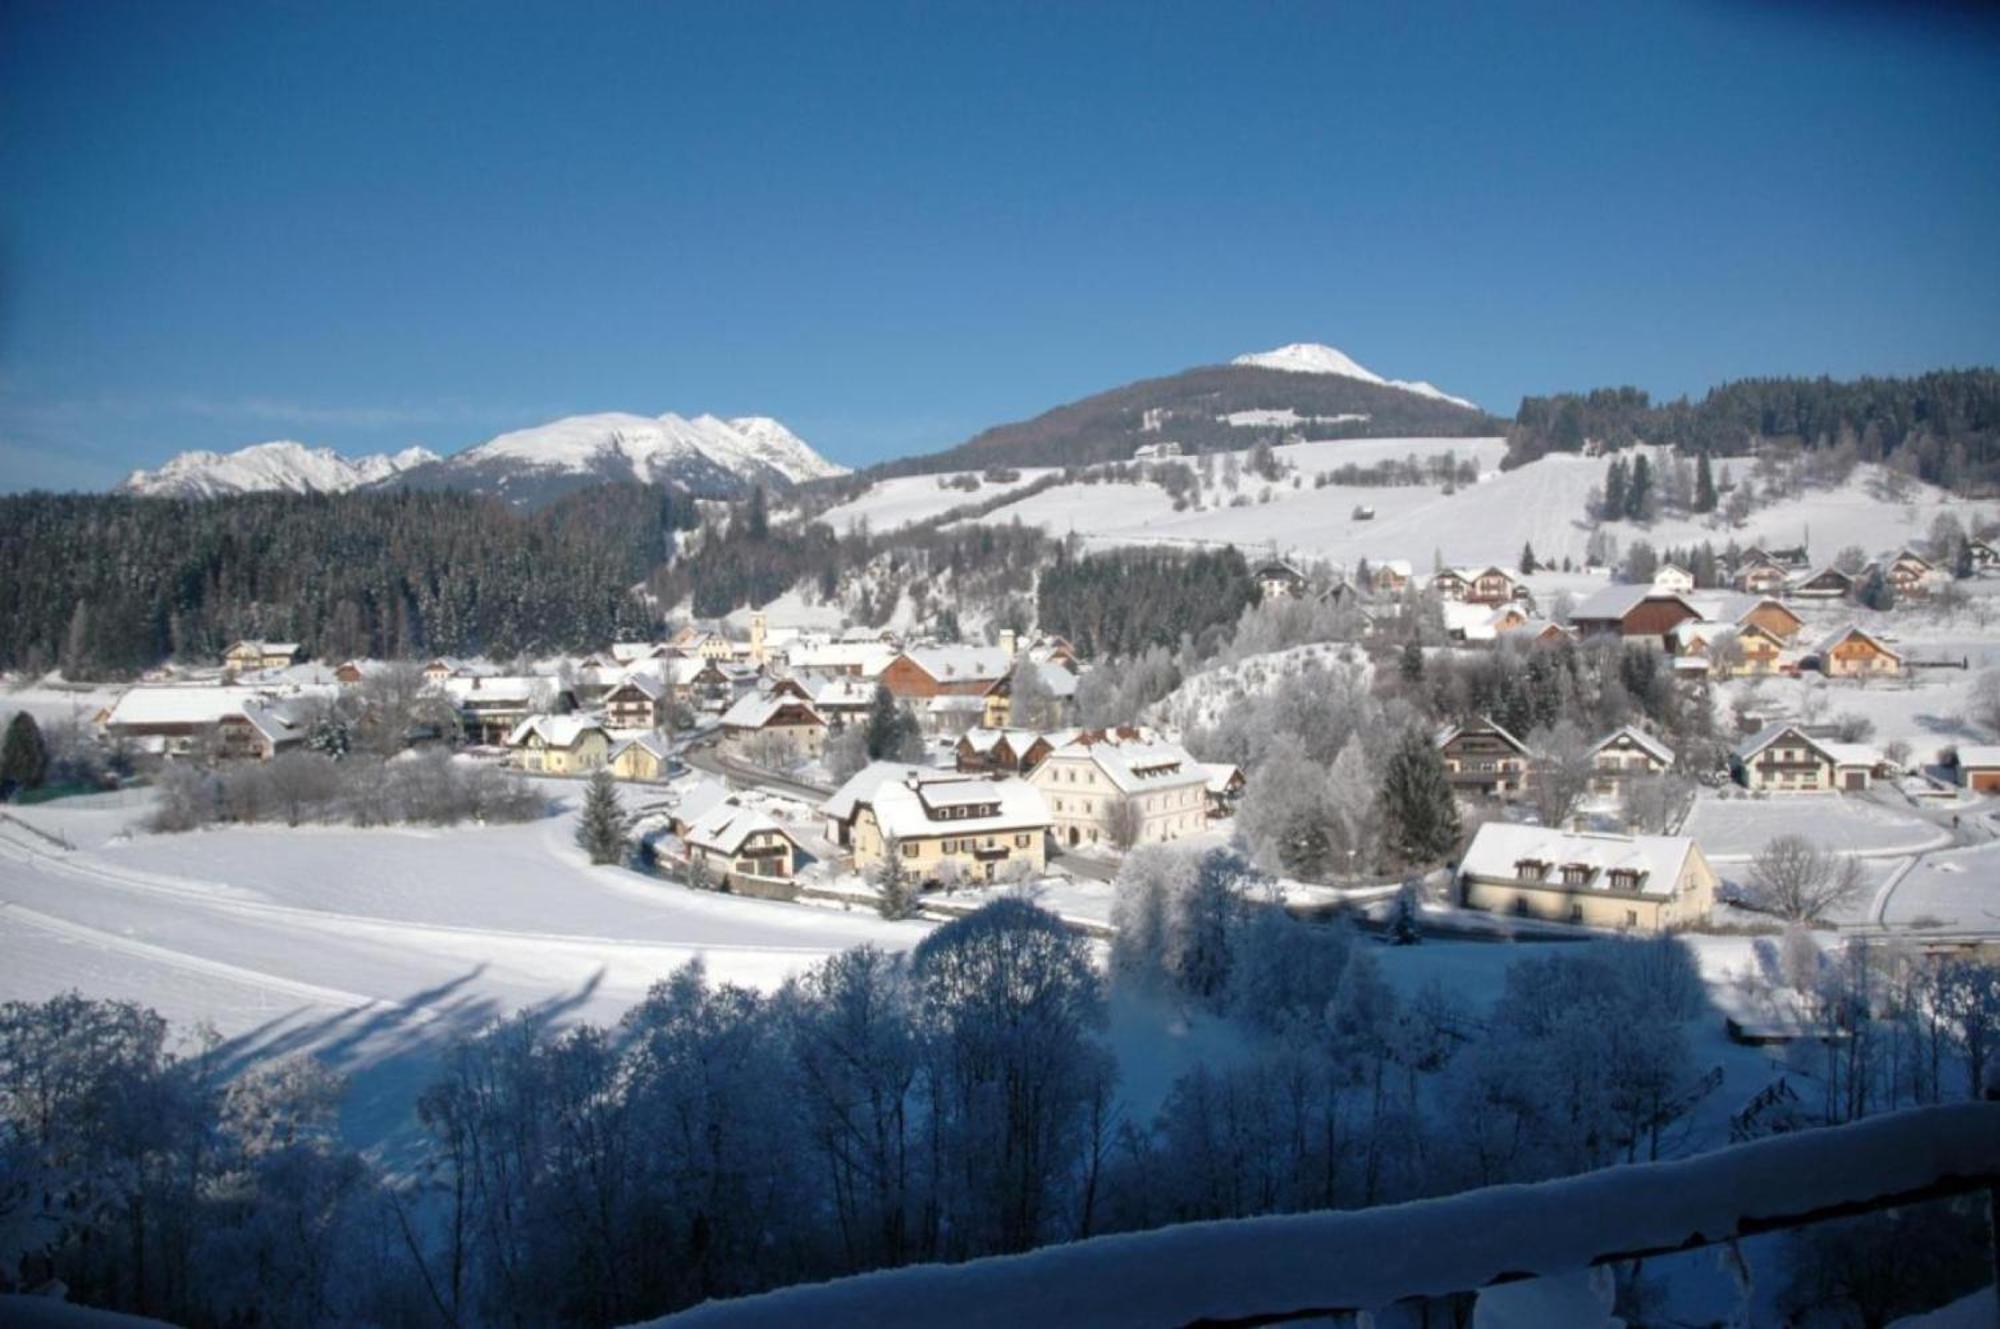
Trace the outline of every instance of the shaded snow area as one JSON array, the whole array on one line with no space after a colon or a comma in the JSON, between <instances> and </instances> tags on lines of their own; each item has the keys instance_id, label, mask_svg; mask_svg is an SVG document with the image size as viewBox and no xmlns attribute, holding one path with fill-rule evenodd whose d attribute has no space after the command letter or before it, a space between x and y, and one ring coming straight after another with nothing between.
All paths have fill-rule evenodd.
<instances>
[{"instance_id":1,"label":"shaded snow area","mask_svg":"<svg viewBox=\"0 0 2000 1329\"><path fill-rule=\"evenodd\" d=\"M1881 1196L1910 1193L1939 1179L2000 1172L2000 1104L1958 1104L1914 1113L1891 1113L1841 1127L1771 1137L1720 1153L1661 1163L1629 1165L1539 1184L1500 1186L1456 1196L1376 1208L1202 1223L1098 1238L1019 1255L882 1272L700 1307L653 1323L683 1329L760 1329L764 1326L952 1325L958 1329L1029 1324L1149 1326L1272 1315L1302 1308L1377 1308L1411 1296L1443 1294L1527 1275L1570 1275L1606 1255L1726 1239L1755 1220L1825 1211ZM1502 1295L1492 1326L1526 1324L1512 1312L1562 1306L1566 1315L1601 1307L1590 1286L1565 1278L1555 1289Z\"/></svg>"}]
</instances>

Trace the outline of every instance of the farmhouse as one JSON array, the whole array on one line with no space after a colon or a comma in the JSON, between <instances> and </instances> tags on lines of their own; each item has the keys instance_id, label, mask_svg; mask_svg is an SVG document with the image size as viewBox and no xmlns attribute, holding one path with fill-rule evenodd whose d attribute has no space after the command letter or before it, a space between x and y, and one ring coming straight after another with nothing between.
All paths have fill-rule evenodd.
<instances>
[{"instance_id":1,"label":"farmhouse","mask_svg":"<svg viewBox=\"0 0 2000 1329\"><path fill-rule=\"evenodd\" d=\"M1395 559L1373 564L1369 578L1375 593L1385 595L1399 595L1410 586L1413 576L1412 565L1407 560Z\"/></svg>"},{"instance_id":2,"label":"farmhouse","mask_svg":"<svg viewBox=\"0 0 2000 1329\"><path fill-rule=\"evenodd\" d=\"M616 778L638 781L655 782L665 780L671 772L672 761L669 742L657 733L645 733L621 740L608 750L607 764Z\"/></svg>"},{"instance_id":3,"label":"farmhouse","mask_svg":"<svg viewBox=\"0 0 2000 1329\"><path fill-rule=\"evenodd\" d=\"M1830 677L1868 677L1895 676L1903 671L1903 657L1873 635L1850 623L1824 637L1810 650L1809 657L1817 661L1821 672Z\"/></svg>"},{"instance_id":4,"label":"farmhouse","mask_svg":"<svg viewBox=\"0 0 2000 1329\"><path fill-rule=\"evenodd\" d=\"M1908 548L1899 551L1884 567L1884 579L1900 598L1922 599L1928 596L1936 584L1943 579L1943 572L1928 559Z\"/></svg>"},{"instance_id":5,"label":"farmhouse","mask_svg":"<svg viewBox=\"0 0 2000 1329\"><path fill-rule=\"evenodd\" d=\"M1206 779L1207 813L1210 818L1222 818L1232 814L1246 784L1246 778L1241 768L1232 764L1202 763L1201 768Z\"/></svg>"},{"instance_id":6,"label":"farmhouse","mask_svg":"<svg viewBox=\"0 0 2000 1329\"><path fill-rule=\"evenodd\" d=\"M1675 563L1667 562L1660 564L1656 569L1651 583L1656 589L1676 593L1688 593L1695 590L1695 578L1691 572Z\"/></svg>"},{"instance_id":7,"label":"farmhouse","mask_svg":"<svg viewBox=\"0 0 2000 1329\"><path fill-rule=\"evenodd\" d=\"M526 719L538 713L565 714L574 709L574 696L557 688L554 680L528 676L501 677L477 675L446 676L441 687L458 712L468 740L478 744L505 744L514 730Z\"/></svg>"},{"instance_id":8,"label":"farmhouse","mask_svg":"<svg viewBox=\"0 0 2000 1329\"><path fill-rule=\"evenodd\" d=\"M1794 585L1789 592L1792 598L1801 600L1830 601L1851 598L1857 589L1854 576L1836 567L1829 566L1815 571Z\"/></svg>"},{"instance_id":9,"label":"farmhouse","mask_svg":"<svg viewBox=\"0 0 2000 1329\"><path fill-rule=\"evenodd\" d=\"M583 716L541 714L526 718L508 735L507 746L514 751L514 762L524 771L550 775L586 775L605 765L611 742L603 727Z\"/></svg>"},{"instance_id":10,"label":"farmhouse","mask_svg":"<svg viewBox=\"0 0 2000 1329\"><path fill-rule=\"evenodd\" d=\"M803 679L815 708L825 719L830 728L837 730L852 722L865 722L873 704L876 685L873 681L857 675L842 674L818 679Z\"/></svg>"},{"instance_id":11,"label":"farmhouse","mask_svg":"<svg viewBox=\"0 0 2000 1329\"><path fill-rule=\"evenodd\" d=\"M820 809L828 822L828 838L852 851L855 867L868 872L892 857L908 875L921 882L957 879L986 882L1014 874L1039 872L1045 865L1049 814L1042 795L1026 781L938 772L899 763L875 762L849 779Z\"/></svg>"},{"instance_id":12,"label":"farmhouse","mask_svg":"<svg viewBox=\"0 0 2000 1329\"><path fill-rule=\"evenodd\" d=\"M659 676L645 672L633 672L606 692L602 700L606 722L611 728L650 730L660 728L665 718L670 698L668 684Z\"/></svg>"},{"instance_id":13,"label":"farmhouse","mask_svg":"<svg viewBox=\"0 0 2000 1329\"><path fill-rule=\"evenodd\" d=\"M1670 747L1633 726L1627 724L1601 739L1592 749L1593 787L1600 793L1613 793L1635 775L1659 774L1670 770L1674 763L1674 752Z\"/></svg>"},{"instance_id":14,"label":"farmhouse","mask_svg":"<svg viewBox=\"0 0 2000 1329\"><path fill-rule=\"evenodd\" d=\"M1180 747L1142 729L1087 730L1051 750L1027 777L1048 801L1050 819L1059 843L1070 847L1104 844L1119 848L1177 839L1206 829L1207 772Z\"/></svg>"},{"instance_id":15,"label":"farmhouse","mask_svg":"<svg viewBox=\"0 0 2000 1329\"><path fill-rule=\"evenodd\" d=\"M297 643L254 640L240 640L231 644L223 654L222 665L233 673L287 667L299 661L301 647Z\"/></svg>"},{"instance_id":16,"label":"farmhouse","mask_svg":"<svg viewBox=\"0 0 2000 1329\"><path fill-rule=\"evenodd\" d=\"M1718 877L1693 839L1683 836L1632 836L1556 831L1534 826L1490 822L1480 827L1461 862L1456 879L1461 902L1466 908L1623 931L1660 932L1699 922L1714 905Z\"/></svg>"},{"instance_id":17,"label":"farmhouse","mask_svg":"<svg viewBox=\"0 0 2000 1329\"><path fill-rule=\"evenodd\" d=\"M1773 595L1783 592L1789 581L1790 575L1786 569L1774 562L1762 559L1749 559L1739 563L1734 580L1737 590L1748 594Z\"/></svg>"},{"instance_id":18,"label":"farmhouse","mask_svg":"<svg viewBox=\"0 0 2000 1329\"><path fill-rule=\"evenodd\" d=\"M1679 623L1704 617L1698 608L1681 595L1647 586L1621 584L1606 587L1587 598L1572 611L1571 624L1584 637L1609 635L1663 638Z\"/></svg>"},{"instance_id":19,"label":"farmhouse","mask_svg":"<svg viewBox=\"0 0 2000 1329\"><path fill-rule=\"evenodd\" d=\"M217 757L267 759L303 740L305 730L292 708L257 690L232 686L139 686L127 690L102 717L101 724L107 737L129 743L149 755L174 757L208 753Z\"/></svg>"},{"instance_id":20,"label":"farmhouse","mask_svg":"<svg viewBox=\"0 0 2000 1329\"><path fill-rule=\"evenodd\" d=\"M954 750L956 768L960 773L979 774L994 772L1020 774L1029 771L1045 757L1051 746L1049 740L1034 730L975 728L962 735Z\"/></svg>"},{"instance_id":21,"label":"farmhouse","mask_svg":"<svg viewBox=\"0 0 2000 1329\"><path fill-rule=\"evenodd\" d=\"M1441 754L1450 783L1459 792L1487 797L1508 798L1521 793L1528 777L1531 755L1526 745L1502 727L1483 717L1467 724L1446 726L1433 739Z\"/></svg>"}]
</instances>

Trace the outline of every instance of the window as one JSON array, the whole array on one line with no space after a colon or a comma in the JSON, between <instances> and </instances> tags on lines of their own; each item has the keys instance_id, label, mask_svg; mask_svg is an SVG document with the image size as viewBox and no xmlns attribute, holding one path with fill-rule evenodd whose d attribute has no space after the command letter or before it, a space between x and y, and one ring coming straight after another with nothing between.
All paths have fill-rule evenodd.
<instances>
[{"instance_id":1,"label":"window","mask_svg":"<svg viewBox=\"0 0 2000 1329\"><path fill-rule=\"evenodd\" d=\"M1569 917L1571 922L1581 922L1583 919L1583 906L1579 903L1572 903L1569 910Z\"/></svg>"},{"instance_id":2,"label":"window","mask_svg":"<svg viewBox=\"0 0 2000 1329\"><path fill-rule=\"evenodd\" d=\"M1630 927L1636 927L1638 924L1638 912L1634 909L1627 909L1625 915L1625 926Z\"/></svg>"},{"instance_id":3,"label":"window","mask_svg":"<svg viewBox=\"0 0 2000 1329\"><path fill-rule=\"evenodd\" d=\"M1031 843L1031 836L1024 833L1015 835L1015 843L1016 847L1025 848L1029 847Z\"/></svg>"},{"instance_id":4,"label":"window","mask_svg":"<svg viewBox=\"0 0 2000 1329\"><path fill-rule=\"evenodd\" d=\"M945 854L950 854L956 852L958 846L956 841L948 839L941 841L941 852Z\"/></svg>"},{"instance_id":5,"label":"window","mask_svg":"<svg viewBox=\"0 0 2000 1329\"><path fill-rule=\"evenodd\" d=\"M901 846L902 855L907 858L914 858L918 856L920 847L917 843L911 842L906 842Z\"/></svg>"}]
</instances>

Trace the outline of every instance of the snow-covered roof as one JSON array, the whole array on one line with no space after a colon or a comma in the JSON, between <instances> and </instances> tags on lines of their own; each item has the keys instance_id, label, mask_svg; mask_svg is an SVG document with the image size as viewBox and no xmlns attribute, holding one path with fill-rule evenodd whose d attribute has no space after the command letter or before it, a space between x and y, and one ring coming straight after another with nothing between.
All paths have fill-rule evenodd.
<instances>
[{"instance_id":1,"label":"snow-covered roof","mask_svg":"<svg viewBox=\"0 0 2000 1329\"><path fill-rule=\"evenodd\" d=\"M1846 767L1859 766L1872 768L1882 763L1884 759L1879 749L1866 743L1822 742L1818 745L1832 756L1837 766Z\"/></svg>"},{"instance_id":2,"label":"snow-covered roof","mask_svg":"<svg viewBox=\"0 0 2000 1329\"><path fill-rule=\"evenodd\" d=\"M620 739L610 750L607 759L615 761L622 753L635 747L650 754L663 762L670 756L671 746L669 741L657 733L648 732Z\"/></svg>"},{"instance_id":3,"label":"snow-covered roof","mask_svg":"<svg viewBox=\"0 0 2000 1329\"><path fill-rule=\"evenodd\" d=\"M709 807L699 815L686 822L681 834L682 842L726 855L734 855L752 835L768 832L775 833L796 844L789 831L766 813L741 805L730 798Z\"/></svg>"},{"instance_id":4,"label":"snow-covered roof","mask_svg":"<svg viewBox=\"0 0 2000 1329\"><path fill-rule=\"evenodd\" d=\"M942 682L958 680L997 680L1010 672L1013 664L1013 655L1002 648L960 644L910 647L904 654L932 678Z\"/></svg>"},{"instance_id":5,"label":"snow-covered roof","mask_svg":"<svg viewBox=\"0 0 2000 1329\"><path fill-rule=\"evenodd\" d=\"M1962 745L1957 748L1958 763L1961 768L1977 768L2000 767L2000 744Z\"/></svg>"},{"instance_id":6,"label":"snow-covered roof","mask_svg":"<svg viewBox=\"0 0 2000 1329\"><path fill-rule=\"evenodd\" d=\"M1613 731L1597 742L1591 750L1593 754L1600 752L1623 737L1628 738L1634 743L1665 764L1672 764L1675 755L1673 749L1658 739L1631 725L1625 725Z\"/></svg>"},{"instance_id":7,"label":"snow-covered roof","mask_svg":"<svg viewBox=\"0 0 2000 1329\"><path fill-rule=\"evenodd\" d=\"M1742 741L1732 749L1732 754L1738 761L1748 761L1779 738L1789 732L1808 745L1830 758L1832 754L1825 742L1815 738L1801 725L1792 721L1778 721L1770 724Z\"/></svg>"},{"instance_id":8,"label":"snow-covered roof","mask_svg":"<svg viewBox=\"0 0 2000 1329\"><path fill-rule=\"evenodd\" d=\"M1696 843L1688 836L1629 836L1565 831L1512 823L1490 822L1481 826L1461 859L1461 873L1492 880L1521 881L1519 863L1532 862L1550 865L1539 884L1561 887L1563 866L1583 865L1593 869L1586 883L1568 888L1576 890L1609 889L1612 870L1629 870L1639 873L1635 888L1640 894L1670 896Z\"/></svg>"},{"instance_id":9,"label":"snow-covered roof","mask_svg":"<svg viewBox=\"0 0 2000 1329\"><path fill-rule=\"evenodd\" d=\"M925 773L928 768L912 764L877 760L851 776L821 806L820 810L826 816L843 821L851 819L857 807L869 803L880 786L886 782L905 780L913 775Z\"/></svg>"},{"instance_id":10,"label":"snow-covered roof","mask_svg":"<svg viewBox=\"0 0 2000 1329\"><path fill-rule=\"evenodd\" d=\"M613 686L607 696L626 688L635 689L651 701L659 701L665 694L668 686L658 675L648 670L634 670L625 674L622 679Z\"/></svg>"},{"instance_id":11,"label":"snow-covered roof","mask_svg":"<svg viewBox=\"0 0 2000 1329\"><path fill-rule=\"evenodd\" d=\"M710 809L730 799L732 795L724 782L712 777L702 776L678 791L674 796L673 815L680 823L690 823L698 819Z\"/></svg>"},{"instance_id":12,"label":"snow-covered roof","mask_svg":"<svg viewBox=\"0 0 2000 1329\"><path fill-rule=\"evenodd\" d=\"M440 685L447 695L462 706L474 703L503 705L511 703L524 704L531 702L545 688L553 688L553 681L531 676L481 676L455 677L443 679Z\"/></svg>"},{"instance_id":13,"label":"snow-covered roof","mask_svg":"<svg viewBox=\"0 0 2000 1329\"><path fill-rule=\"evenodd\" d=\"M1817 656L1822 656L1850 638L1859 637L1890 657L1900 660L1902 655L1876 636L1855 625L1850 623L1828 633L1816 642L1808 653Z\"/></svg>"},{"instance_id":14,"label":"snow-covered roof","mask_svg":"<svg viewBox=\"0 0 2000 1329\"><path fill-rule=\"evenodd\" d=\"M1242 770L1235 765L1226 763L1202 763L1198 765L1205 778L1207 791L1214 794L1226 793L1228 785L1242 776Z\"/></svg>"},{"instance_id":15,"label":"snow-covered roof","mask_svg":"<svg viewBox=\"0 0 2000 1329\"><path fill-rule=\"evenodd\" d=\"M652 657L659 648L649 642L613 642L608 650L612 658L621 663L629 663Z\"/></svg>"},{"instance_id":16,"label":"snow-covered roof","mask_svg":"<svg viewBox=\"0 0 2000 1329\"><path fill-rule=\"evenodd\" d=\"M856 641L847 640L794 645L787 651L787 659L794 669L848 670L857 668L863 677L871 679L882 672L898 655L897 649L877 639Z\"/></svg>"},{"instance_id":17,"label":"snow-covered roof","mask_svg":"<svg viewBox=\"0 0 2000 1329\"><path fill-rule=\"evenodd\" d=\"M982 696L975 694L940 694L925 700L926 713L936 716L947 716L955 714L977 715L983 712L985 701Z\"/></svg>"},{"instance_id":18,"label":"snow-covered roof","mask_svg":"<svg viewBox=\"0 0 2000 1329\"><path fill-rule=\"evenodd\" d=\"M788 707L797 707L811 716L811 722L824 726L825 720L811 703L789 694L772 694L753 692L739 697L722 715L720 722L724 728L760 730L769 724L780 711Z\"/></svg>"},{"instance_id":19,"label":"snow-covered roof","mask_svg":"<svg viewBox=\"0 0 2000 1329\"><path fill-rule=\"evenodd\" d=\"M264 694L252 688L190 685L141 686L130 688L118 698L106 719L106 725L125 726L176 724L211 724L228 715L240 714L246 705L264 699Z\"/></svg>"},{"instance_id":20,"label":"snow-covered roof","mask_svg":"<svg viewBox=\"0 0 2000 1329\"><path fill-rule=\"evenodd\" d=\"M1621 620L1634 608L1649 600L1672 600L1682 605L1698 616L1705 616L1685 595L1648 584L1614 584L1600 589L1576 606L1571 612L1572 621L1600 621Z\"/></svg>"},{"instance_id":21,"label":"snow-covered roof","mask_svg":"<svg viewBox=\"0 0 2000 1329\"><path fill-rule=\"evenodd\" d=\"M1046 661L1038 661L1037 666L1042 682L1052 696L1064 700L1073 699L1080 680L1078 675L1063 665Z\"/></svg>"},{"instance_id":22,"label":"snow-covered roof","mask_svg":"<svg viewBox=\"0 0 2000 1329\"><path fill-rule=\"evenodd\" d=\"M1049 824L1048 808L1039 789L1018 778L996 779L926 771L899 781L885 781L877 786L868 803L884 836L891 839L1041 829Z\"/></svg>"},{"instance_id":23,"label":"snow-covered roof","mask_svg":"<svg viewBox=\"0 0 2000 1329\"><path fill-rule=\"evenodd\" d=\"M871 706L878 683L871 679L853 675L837 675L827 678L805 681L816 706L853 708Z\"/></svg>"},{"instance_id":24,"label":"snow-covered roof","mask_svg":"<svg viewBox=\"0 0 2000 1329\"><path fill-rule=\"evenodd\" d=\"M1448 724L1433 735L1433 744L1441 749L1461 735L1477 731L1489 731L1499 736L1511 746L1525 754L1529 751L1528 746L1498 723L1482 716L1477 721L1464 724Z\"/></svg>"},{"instance_id":25,"label":"snow-covered roof","mask_svg":"<svg viewBox=\"0 0 2000 1329\"><path fill-rule=\"evenodd\" d=\"M560 749L571 749L585 736L593 731L603 735L602 725L585 715L531 715L519 722L509 734L506 744L511 747L523 746L531 736L539 736L545 746Z\"/></svg>"},{"instance_id":26,"label":"snow-covered roof","mask_svg":"<svg viewBox=\"0 0 2000 1329\"><path fill-rule=\"evenodd\" d=\"M1121 793L1146 792L1193 783L1206 785L1207 773L1182 747L1143 729L1133 738L1117 734L1086 731L1051 753L1051 758L1084 756L1091 760Z\"/></svg>"}]
</instances>

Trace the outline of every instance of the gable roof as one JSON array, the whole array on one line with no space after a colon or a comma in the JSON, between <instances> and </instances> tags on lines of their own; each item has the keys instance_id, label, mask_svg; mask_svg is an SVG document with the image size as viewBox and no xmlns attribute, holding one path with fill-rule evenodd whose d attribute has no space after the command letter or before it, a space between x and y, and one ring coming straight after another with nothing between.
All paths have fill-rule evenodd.
<instances>
[{"instance_id":1,"label":"gable roof","mask_svg":"<svg viewBox=\"0 0 2000 1329\"><path fill-rule=\"evenodd\" d=\"M1010 672L1013 665L1013 655L1000 647L986 647L960 644L910 647L903 654L933 679L943 682L958 680L997 680Z\"/></svg>"},{"instance_id":2,"label":"gable roof","mask_svg":"<svg viewBox=\"0 0 2000 1329\"><path fill-rule=\"evenodd\" d=\"M1121 793L1145 792L1195 783L1206 784L1207 774L1182 747L1142 729L1130 735L1092 731L1082 732L1051 753L1051 758L1084 755L1091 759Z\"/></svg>"},{"instance_id":3,"label":"gable roof","mask_svg":"<svg viewBox=\"0 0 2000 1329\"><path fill-rule=\"evenodd\" d=\"M1691 615L1702 617L1700 609L1681 593L1665 590L1650 584L1622 583L1601 588L1571 610L1571 622L1591 621L1596 622L1622 621L1633 609L1650 600L1672 601L1687 609Z\"/></svg>"},{"instance_id":4,"label":"gable roof","mask_svg":"<svg viewBox=\"0 0 2000 1329\"><path fill-rule=\"evenodd\" d=\"M1437 731L1433 738L1434 745L1441 748L1463 734L1480 730L1490 731L1498 735L1511 746L1525 755L1530 751L1527 745L1500 725L1485 716L1480 716L1477 720L1463 724L1450 724Z\"/></svg>"},{"instance_id":5,"label":"gable roof","mask_svg":"<svg viewBox=\"0 0 2000 1329\"><path fill-rule=\"evenodd\" d=\"M622 739L610 749L607 759L615 761L621 754L635 747L647 752L664 763L671 756L671 744L658 733L647 732Z\"/></svg>"},{"instance_id":6,"label":"gable roof","mask_svg":"<svg viewBox=\"0 0 2000 1329\"><path fill-rule=\"evenodd\" d=\"M824 727L826 721L813 704L788 693L773 694L752 692L739 697L722 715L720 722L723 727L735 729L763 729L782 711L788 708L796 708L805 712L812 722Z\"/></svg>"},{"instance_id":7,"label":"gable roof","mask_svg":"<svg viewBox=\"0 0 2000 1329\"><path fill-rule=\"evenodd\" d=\"M555 715L539 714L525 718L516 725L507 737L507 746L516 747L525 744L531 736L539 736L546 747L566 750L573 748L592 731L608 738L600 724L589 717L577 715Z\"/></svg>"},{"instance_id":8,"label":"gable roof","mask_svg":"<svg viewBox=\"0 0 2000 1329\"><path fill-rule=\"evenodd\" d=\"M1611 732L1591 747L1593 757L1622 737L1628 738L1664 764L1672 765L1675 755L1673 749L1664 743L1634 726L1628 724Z\"/></svg>"},{"instance_id":9,"label":"gable roof","mask_svg":"<svg viewBox=\"0 0 2000 1329\"><path fill-rule=\"evenodd\" d=\"M1825 635L1811 649L1810 654L1821 656L1852 637L1859 637L1883 653L1899 661L1903 658L1901 653L1884 643L1880 638L1850 622Z\"/></svg>"},{"instance_id":10,"label":"gable roof","mask_svg":"<svg viewBox=\"0 0 2000 1329\"><path fill-rule=\"evenodd\" d=\"M870 803L878 788L887 782L899 781L924 772L927 768L914 764L886 761L874 761L847 779L820 807L822 814L842 822L851 819L857 807Z\"/></svg>"},{"instance_id":11,"label":"gable roof","mask_svg":"<svg viewBox=\"0 0 2000 1329\"><path fill-rule=\"evenodd\" d=\"M687 822L681 833L682 842L727 855L734 855L752 835L775 832L798 848L798 842L784 826L762 811L742 806L733 799L725 799L714 804Z\"/></svg>"},{"instance_id":12,"label":"gable roof","mask_svg":"<svg viewBox=\"0 0 2000 1329\"><path fill-rule=\"evenodd\" d=\"M1793 721L1778 721L1767 725L1732 749L1732 756L1739 761L1747 761L1782 737L1789 733L1831 761L1837 759L1826 743L1812 736L1803 725Z\"/></svg>"}]
</instances>

